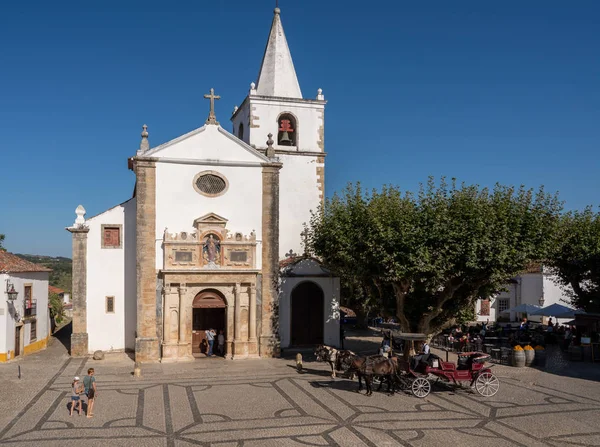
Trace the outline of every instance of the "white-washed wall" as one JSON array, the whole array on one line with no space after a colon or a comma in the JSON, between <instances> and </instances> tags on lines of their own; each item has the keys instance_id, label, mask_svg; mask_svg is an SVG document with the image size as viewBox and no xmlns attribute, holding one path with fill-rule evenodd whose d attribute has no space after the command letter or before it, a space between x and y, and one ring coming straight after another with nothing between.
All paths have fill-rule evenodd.
<instances>
[{"instance_id":1,"label":"white-washed wall","mask_svg":"<svg viewBox=\"0 0 600 447\"><path fill-rule=\"evenodd\" d=\"M303 231L303 223L310 223L311 211L317 211L320 201L316 169L317 157L293 155L279 155L280 160L283 164L280 174L280 215L279 219L280 225L279 250L280 258L284 259L287 252L291 249L298 254L303 253L301 232Z\"/></svg>"},{"instance_id":2,"label":"white-washed wall","mask_svg":"<svg viewBox=\"0 0 600 447\"><path fill-rule=\"evenodd\" d=\"M49 272L25 272L21 273L12 273L0 275L3 292L6 287L6 279L10 281L18 292L18 299L7 304L6 295L5 293L0 306L3 311L3 315L0 315L0 352L5 353L15 350L15 332L16 322L12 315L13 309L16 309L22 318L24 315L24 285L32 285L32 298L36 300L36 319L37 323L36 334L36 341L45 339L49 334L48 284ZM24 341L23 348L31 343L29 323L25 323L22 328L23 338Z\"/></svg>"},{"instance_id":3,"label":"white-washed wall","mask_svg":"<svg viewBox=\"0 0 600 447\"><path fill-rule=\"evenodd\" d=\"M8 327L8 320L10 317L8 309L7 295L3 292L6 288L6 280L9 278L8 275L0 273L0 289L3 293L2 299L0 299L0 353L7 353L8 351L7 344L9 336ZM13 336L14 339L14 333Z\"/></svg>"},{"instance_id":4,"label":"white-washed wall","mask_svg":"<svg viewBox=\"0 0 600 447\"><path fill-rule=\"evenodd\" d=\"M248 235L254 230L259 241L262 237L262 166L224 166L164 163L158 162L156 168L156 182L157 186L156 201L156 269L163 268L163 257L162 240L165 228L171 233L184 231L189 232L195 231L192 225L195 219L212 212L229 220L226 227L232 233L239 232ZM225 194L217 197L207 197L198 193L193 186L193 180L198 173L209 170L218 172L227 179L229 186ZM256 267L260 269L262 250L260 242L257 246Z\"/></svg>"},{"instance_id":5,"label":"white-washed wall","mask_svg":"<svg viewBox=\"0 0 600 447\"><path fill-rule=\"evenodd\" d=\"M87 247L87 326L89 341L89 351L102 350L108 351L130 349L134 347L134 337L136 317L136 304L135 233L135 200L130 200L86 221L89 228ZM122 241L121 248L102 248L102 225L122 225L121 233ZM109 295L114 297L114 313L106 313L106 299Z\"/></svg>"}]
</instances>

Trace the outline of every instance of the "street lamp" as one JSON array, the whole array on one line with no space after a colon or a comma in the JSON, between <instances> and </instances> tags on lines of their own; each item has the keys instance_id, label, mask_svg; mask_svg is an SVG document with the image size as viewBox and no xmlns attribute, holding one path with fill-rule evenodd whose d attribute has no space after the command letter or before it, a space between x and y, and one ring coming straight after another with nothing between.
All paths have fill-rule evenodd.
<instances>
[{"instance_id":1,"label":"street lamp","mask_svg":"<svg viewBox=\"0 0 600 447\"><path fill-rule=\"evenodd\" d=\"M18 296L18 292L15 290L14 285L7 280L7 283L6 292L8 296L8 300L10 301L14 301L16 300Z\"/></svg>"},{"instance_id":2,"label":"street lamp","mask_svg":"<svg viewBox=\"0 0 600 447\"><path fill-rule=\"evenodd\" d=\"M543 296L542 295L539 299L539 304L542 308L544 306L545 300Z\"/></svg>"}]
</instances>

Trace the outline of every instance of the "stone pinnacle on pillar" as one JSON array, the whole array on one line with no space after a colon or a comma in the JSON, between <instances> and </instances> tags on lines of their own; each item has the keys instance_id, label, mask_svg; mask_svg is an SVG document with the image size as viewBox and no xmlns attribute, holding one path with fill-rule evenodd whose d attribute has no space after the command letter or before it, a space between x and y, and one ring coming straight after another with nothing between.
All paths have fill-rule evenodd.
<instances>
[{"instance_id":1,"label":"stone pinnacle on pillar","mask_svg":"<svg viewBox=\"0 0 600 447\"><path fill-rule=\"evenodd\" d=\"M141 134L142 140L141 138L140 146L138 151L138 155L142 154L150 149L149 142L148 138L149 134L147 130L148 127L145 123L142 127L143 130Z\"/></svg>"},{"instance_id":2,"label":"stone pinnacle on pillar","mask_svg":"<svg viewBox=\"0 0 600 447\"><path fill-rule=\"evenodd\" d=\"M270 133L268 135L267 145L266 156L271 159L275 157L275 150L273 146L274 142L272 138L274 134Z\"/></svg>"}]
</instances>

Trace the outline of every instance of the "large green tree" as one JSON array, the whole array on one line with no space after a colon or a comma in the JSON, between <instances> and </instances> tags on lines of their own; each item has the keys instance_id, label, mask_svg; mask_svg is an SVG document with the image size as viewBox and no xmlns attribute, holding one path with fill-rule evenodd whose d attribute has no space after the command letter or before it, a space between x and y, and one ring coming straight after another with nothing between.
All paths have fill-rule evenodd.
<instances>
[{"instance_id":1,"label":"large green tree","mask_svg":"<svg viewBox=\"0 0 600 447\"><path fill-rule=\"evenodd\" d=\"M584 210L566 213L561 220L560 235L556 249L547 263L556 275L557 281L564 289L571 299L572 304L589 312L600 312L600 213L595 212L589 207Z\"/></svg>"},{"instance_id":2,"label":"large green tree","mask_svg":"<svg viewBox=\"0 0 600 447\"><path fill-rule=\"evenodd\" d=\"M389 186L367 194L358 185L350 185L341 193L326 201L320 211L313 215L310 225L309 243L312 251L343 278L352 278L360 284L371 284L383 294L392 293L399 323L404 331L421 332L431 336L456 321L457 317L473 306L479 297L487 297L533 262L538 262L546 258L555 239L562 207L557 195L546 194L542 187L538 191L497 185L491 190L474 186L438 183L432 179L415 194L401 192L398 188Z\"/></svg>"},{"instance_id":3,"label":"large green tree","mask_svg":"<svg viewBox=\"0 0 600 447\"><path fill-rule=\"evenodd\" d=\"M5 235L4 234L0 234L0 251L5 251L3 244L5 237Z\"/></svg>"}]
</instances>

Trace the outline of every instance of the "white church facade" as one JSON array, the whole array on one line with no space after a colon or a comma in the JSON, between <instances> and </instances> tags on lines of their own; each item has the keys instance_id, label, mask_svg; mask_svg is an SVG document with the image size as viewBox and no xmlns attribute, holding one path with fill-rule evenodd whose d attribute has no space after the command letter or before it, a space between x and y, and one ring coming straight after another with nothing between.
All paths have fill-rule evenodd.
<instances>
[{"instance_id":1,"label":"white church facade","mask_svg":"<svg viewBox=\"0 0 600 447\"><path fill-rule=\"evenodd\" d=\"M72 355L84 356L97 350L134 350L138 362L191 360L202 352L206 329L224 333L228 358L267 357L278 355L282 348L326 342L339 344L339 280L313 260L299 256L282 274L280 262L288 253L301 252L303 226L322 202L324 191L324 97L320 89L314 99L303 99L281 22L280 10L276 9L257 81L251 84L249 93L232 115L233 133L226 131L217 120L214 101L221 99L210 89L210 115L203 126L164 144L151 148L147 126L143 128L141 145L128 164L137 177L133 197L121 204L86 220L84 206L78 206L76 222L69 228L73 239L73 316ZM311 331L298 320L310 321Z\"/></svg>"}]
</instances>

